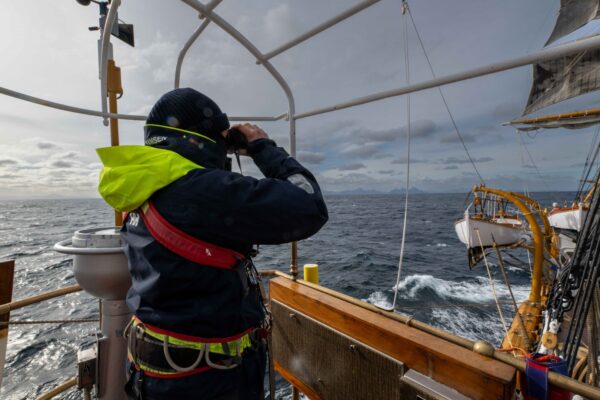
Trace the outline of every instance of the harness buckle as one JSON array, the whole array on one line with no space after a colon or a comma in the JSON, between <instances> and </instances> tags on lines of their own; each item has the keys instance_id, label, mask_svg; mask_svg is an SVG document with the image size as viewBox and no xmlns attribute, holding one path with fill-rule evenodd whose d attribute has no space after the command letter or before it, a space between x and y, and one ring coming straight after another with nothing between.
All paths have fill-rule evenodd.
<instances>
[{"instance_id":1,"label":"harness buckle","mask_svg":"<svg viewBox=\"0 0 600 400\"><path fill-rule=\"evenodd\" d=\"M145 330L143 325L142 323L134 325L136 339L142 340L143 339L145 334Z\"/></svg>"}]
</instances>

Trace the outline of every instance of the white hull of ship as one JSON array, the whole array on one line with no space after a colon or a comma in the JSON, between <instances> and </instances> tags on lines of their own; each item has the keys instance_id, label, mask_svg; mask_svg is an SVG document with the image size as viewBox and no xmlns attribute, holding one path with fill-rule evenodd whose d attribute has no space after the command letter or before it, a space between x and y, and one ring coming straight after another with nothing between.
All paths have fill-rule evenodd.
<instances>
[{"instance_id":1,"label":"white hull of ship","mask_svg":"<svg viewBox=\"0 0 600 400\"><path fill-rule=\"evenodd\" d=\"M552 210L549 215L548 218L550 225L556 228L574 230L579 232L587 214L587 209L580 207L575 208L557 208Z\"/></svg>"},{"instance_id":2,"label":"white hull of ship","mask_svg":"<svg viewBox=\"0 0 600 400\"><path fill-rule=\"evenodd\" d=\"M517 242L523 238L523 231L520 221L513 219L500 219L496 221L486 221L470 218L468 216L456 222L455 227L456 233L460 241L470 248L481 247L490 247L494 245L502 246L511 245Z\"/></svg>"}]
</instances>

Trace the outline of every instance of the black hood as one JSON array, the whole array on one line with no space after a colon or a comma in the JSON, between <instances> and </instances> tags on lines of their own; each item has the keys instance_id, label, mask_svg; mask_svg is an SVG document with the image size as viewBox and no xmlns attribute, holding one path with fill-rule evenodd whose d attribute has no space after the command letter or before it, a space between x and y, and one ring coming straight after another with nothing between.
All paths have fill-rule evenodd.
<instances>
[{"instance_id":1,"label":"black hood","mask_svg":"<svg viewBox=\"0 0 600 400\"><path fill-rule=\"evenodd\" d=\"M145 144L154 147L167 149L175 152L201 166L212 168L224 168L227 153L225 140L220 133L229 128L229 122L226 114L222 113L217 104L208 97L190 87L183 89L176 89L163 95L154 106L148 116L144 130L145 134Z\"/></svg>"}]
</instances>

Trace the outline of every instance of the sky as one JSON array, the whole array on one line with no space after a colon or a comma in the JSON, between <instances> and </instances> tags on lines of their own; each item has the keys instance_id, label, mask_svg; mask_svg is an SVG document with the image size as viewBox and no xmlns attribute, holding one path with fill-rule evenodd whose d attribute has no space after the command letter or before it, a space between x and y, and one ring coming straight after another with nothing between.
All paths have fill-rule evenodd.
<instances>
[{"instance_id":1,"label":"sky","mask_svg":"<svg viewBox=\"0 0 600 400\"><path fill-rule=\"evenodd\" d=\"M575 190L594 134L594 128L571 131L559 129L520 135L501 124L522 114L531 85L531 66L441 87L449 109L486 184L514 191ZM433 78L408 16L402 15L400 0L382 0L356 16L270 60L292 88L298 113L386 90ZM0 86L60 103L100 110L97 45L100 32L87 29L98 24L98 6L82 7L74 1L24 0L2 2L0 17L0 53L3 59ZM0 95L0 199L28 198L98 197L96 189L100 164L94 149L110 145L110 135L100 118L59 111ZM297 121L297 158L314 173L327 193L360 189L386 191L406 187L407 132L407 95ZM408 1L418 30L437 77L531 53L541 49L553 27L560 0L453 0ZM201 21L195 11L180 1L148 0L124 0L119 12L120 19L135 26L135 49L113 39L116 64L121 68L124 93L118 104L120 113L147 114L156 100L174 87L175 64L180 49ZM274 116L287 112L287 99L279 86L243 47L212 23L190 51L183 65L181 87L192 87L212 97L228 115ZM478 180L453 127L437 88L410 95L411 164L409 186L428 192L467 192ZM259 1L224 0L215 10L265 53L357 3L349 0ZM600 95L594 93L553 106L544 111L557 112L598 106ZM143 144L142 122L120 121L121 144ZM288 122L259 123L279 145L289 149ZM243 173L261 177L251 160L243 160ZM408 45L408 73L404 47Z\"/></svg>"}]
</instances>

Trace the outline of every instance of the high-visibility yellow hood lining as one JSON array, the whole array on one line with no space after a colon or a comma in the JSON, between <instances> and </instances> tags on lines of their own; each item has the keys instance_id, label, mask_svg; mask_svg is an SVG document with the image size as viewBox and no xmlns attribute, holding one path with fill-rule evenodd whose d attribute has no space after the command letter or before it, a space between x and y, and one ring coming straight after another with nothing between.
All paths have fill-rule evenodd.
<instances>
[{"instance_id":1,"label":"high-visibility yellow hood lining","mask_svg":"<svg viewBox=\"0 0 600 400\"><path fill-rule=\"evenodd\" d=\"M145 146L129 145L100 148L96 150L104 166L100 173L99 192L106 202L118 211L133 211L145 202L153 193L185 175L191 170L204 168L172 151Z\"/></svg>"}]
</instances>

